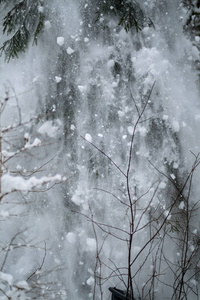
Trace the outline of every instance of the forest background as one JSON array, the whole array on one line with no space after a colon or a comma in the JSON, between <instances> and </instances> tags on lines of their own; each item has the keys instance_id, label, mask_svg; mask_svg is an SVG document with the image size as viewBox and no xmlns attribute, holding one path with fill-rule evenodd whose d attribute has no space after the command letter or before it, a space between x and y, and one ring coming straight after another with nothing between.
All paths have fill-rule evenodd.
<instances>
[{"instance_id":1,"label":"forest background","mask_svg":"<svg viewBox=\"0 0 200 300\"><path fill-rule=\"evenodd\" d=\"M83 299L105 300L112 296L108 287L116 287L112 292L121 292L121 299L199 299L199 250L200 241L199 218L199 126L200 118L199 93L200 4L199 0L148 0L144 1L110 0L82 0L57 1L33 0L10 1L0 0L1 35L0 140L0 299Z\"/></svg>"}]
</instances>

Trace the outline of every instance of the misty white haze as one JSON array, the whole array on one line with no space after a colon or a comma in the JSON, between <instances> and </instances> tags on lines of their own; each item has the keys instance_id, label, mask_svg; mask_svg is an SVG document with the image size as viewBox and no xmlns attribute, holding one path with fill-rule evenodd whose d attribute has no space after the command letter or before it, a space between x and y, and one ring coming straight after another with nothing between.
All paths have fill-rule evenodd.
<instances>
[{"instance_id":1,"label":"misty white haze","mask_svg":"<svg viewBox=\"0 0 200 300\"><path fill-rule=\"evenodd\" d=\"M144 15L138 31L134 26L128 30L119 22L118 13L112 5L115 1L70 0L38 1L38 11L46 14L43 31L38 38L37 46L30 41L28 49L6 63L4 52L0 59L1 138L0 263L0 300L15 299L111 300L110 286L124 291L124 299L189 299L200 299L199 291L200 277L199 181L200 121L200 105L198 63L199 59L200 36L185 25L199 14L199 1L165 0L120 1L132 5L138 4ZM14 7L11 3L6 6L6 1L0 1L1 13L1 46L8 37L3 31L2 25L5 12Z\"/></svg>"}]
</instances>

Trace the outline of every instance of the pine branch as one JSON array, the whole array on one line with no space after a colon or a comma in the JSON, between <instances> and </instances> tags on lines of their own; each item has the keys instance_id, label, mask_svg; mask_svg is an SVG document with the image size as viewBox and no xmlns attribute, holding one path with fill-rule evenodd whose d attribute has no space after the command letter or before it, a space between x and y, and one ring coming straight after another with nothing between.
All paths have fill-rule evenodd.
<instances>
[{"instance_id":1,"label":"pine branch","mask_svg":"<svg viewBox=\"0 0 200 300\"><path fill-rule=\"evenodd\" d=\"M39 16L38 24L37 25L36 29L34 33L34 37L33 44L36 44L37 45L38 40L38 36L42 31L44 28L44 22L45 18L44 14L40 13Z\"/></svg>"},{"instance_id":2,"label":"pine branch","mask_svg":"<svg viewBox=\"0 0 200 300\"><path fill-rule=\"evenodd\" d=\"M17 25L18 26L24 23L25 14L24 13L26 9L27 5L27 0L23 0L18 4L15 5L7 14L4 18L3 27L3 32L4 34L7 33L7 35L15 31Z\"/></svg>"},{"instance_id":3,"label":"pine branch","mask_svg":"<svg viewBox=\"0 0 200 300\"><path fill-rule=\"evenodd\" d=\"M0 49L0 54L1 56L4 51L5 55L5 60L7 60L9 62L11 58L13 58L18 57L18 53L21 52L25 52L26 48L28 47L29 37L29 33L25 26L24 26L15 33L12 38L4 42L3 46Z\"/></svg>"},{"instance_id":4,"label":"pine branch","mask_svg":"<svg viewBox=\"0 0 200 300\"><path fill-rule=\"evenodd\" d=\"M117 17L119 18L118 26L123 26L126 32L130 32L131 28L135 28L137 32L143 28L145 26L151 26L155 27L152 21L146 14L139 5L136 1L127 1L119 0L121 1L111 0L109 3L104 5L103 10L105 14L113 14ZM109 8L112 7L112 10Z\"/></svg>"},{"instance_id":5,"label":"pine branch","mask_svg":"<svg viewBox=\"0 0 200 300\"><path fill-rule=\"evenodd\" d=\"M13 36L9 39L4 42L2 47L0 47L0 56L5 52L5 59L8 63L11 58L18 57L19 52L25 52L29 45L29 41L33 38L33 45L36 44L37 46L38 39L38 35L43 31L44 25L45 15L38 9L40 2L39 0L33 0L29 1L25 0L21 0L18 4L15 4L13 8L8 12L4 19L3 26L3 33L8 35L13 34ZM6 0L0 0L0 5L3 1L5 2Z\"/></svg>"}]
</instances>

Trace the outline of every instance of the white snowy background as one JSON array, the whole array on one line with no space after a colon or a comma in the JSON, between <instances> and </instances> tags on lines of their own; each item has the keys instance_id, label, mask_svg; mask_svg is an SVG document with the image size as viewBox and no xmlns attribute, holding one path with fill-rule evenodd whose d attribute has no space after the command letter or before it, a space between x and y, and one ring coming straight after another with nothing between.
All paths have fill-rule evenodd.
<instances>
[{"instance_id":1,"label":"white snowy background","mask_svg":"<svg viewBox=\"0 0 200 300\"><path fill-rule=\"evenodd\" d=\"M140 111L153 85L152 92L142 119L138 125L134 141L130 185L132 195L137 199L143 195L138 203L138 220L157 187L156 195L151 204L152 212L159 204L168 216L167 208L171 199L176 196L173 186L173 181L182 186L200 148L200 107L198 74L193 65L200 58L198 49L182 30L187 13L181 6L179 0L160 1L148 0L142 2L142 7L153 21L155 27L145 27L139 32L126 32L122 27L118 26L115 17L109 20L102 14L99 22L103 24L98 31L94 25L95 16L92 1L56 1L48 4L51 12L45 24L44 32L37 46L30 46L27 52L7 63L1 57L0 72L1 85L0 90L1 100L5 99L5 91L9 89L9 99L1 115L2 145L2 154L5 164L1 180L0 227L0 299L72 299L76 300L101 299L99 290L94 294L96 251L104 242L101 253L102 264L101 275L103 279L103 300L110 298L109 286L124 288L118 277L110 276L115 264L119 269L127 265L127 243L104 233L96 226L97 239L90 219L125 230L129 227L126 208L117 200L126 201L126 183L122 173L103 153L107 155L125 173L127 168L131 138L138 116L136 104ZM155 288L154 299L171 299L173 292L170 287L173 281L173 273L169 267L179 259L178 246L167 237L163 250L166 258L170 260L169 266L164 261L161 267L162 279ZM143 288L147 283L153 267L153 258L157 254L155 246L152 256L148 258L134 282L138 289L136 294L140 294ZM146 227L135 235L132 256L137 256L149 236L149 231ZM192 188L191 203L196 203L199 199L199 173L197 168ZM136 271L148 255L149 248L147 247L133 265ZM199 231L198 211L194 216L191 229L197 236ZM192 283L197 288L198 278L191 277ZM19 106L21 110L22 126L19 126ZM180 202L178 207L180 211L184 210L184 202ZM147 223L148 215L142 219L141 226ZM172 183L158 171L159 170L171 178ZM104 28L104 21L108 25L107 32ZM194 299L192 292L187 299ZM37 291L33 290L34 283L37 287ZM199 42L198 35L194 41Z\"/></svg>"}]
</instances>

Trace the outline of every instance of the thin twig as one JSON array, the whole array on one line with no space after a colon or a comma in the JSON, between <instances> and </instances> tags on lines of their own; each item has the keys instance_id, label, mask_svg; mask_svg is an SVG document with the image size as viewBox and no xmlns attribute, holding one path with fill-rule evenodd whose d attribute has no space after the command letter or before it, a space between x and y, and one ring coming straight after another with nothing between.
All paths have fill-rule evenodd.
<instances>
[{"instance_id":1,"label":"thin twig","mask_svg":"<svg viewBox=\"0 0 200 300\"><path fill-rule=\"evenodd\" d=\"M44 246L45 244L44 251L44 255L41 263L39 267L26 279L27 283L31 278L32 277L38 272L41 271L45 261L47 253L46 244L45 240L44 242Z\"/></svg>"},{"instance_id":2,"label":"thin twig","mask_svg":"<svg viewBox=\"0 0 200 300\"><path fill-rule=\"evenodd\" d=\"M126 175L122 170L111 158L111 157L108 156L104 151L100 149L94 144L82 136L80 136L80 137L91 145L106 157L107 157L108 161L109 159L111 163L122 173L125 178L126 176Z\"/></svg>"}]
</instances>

